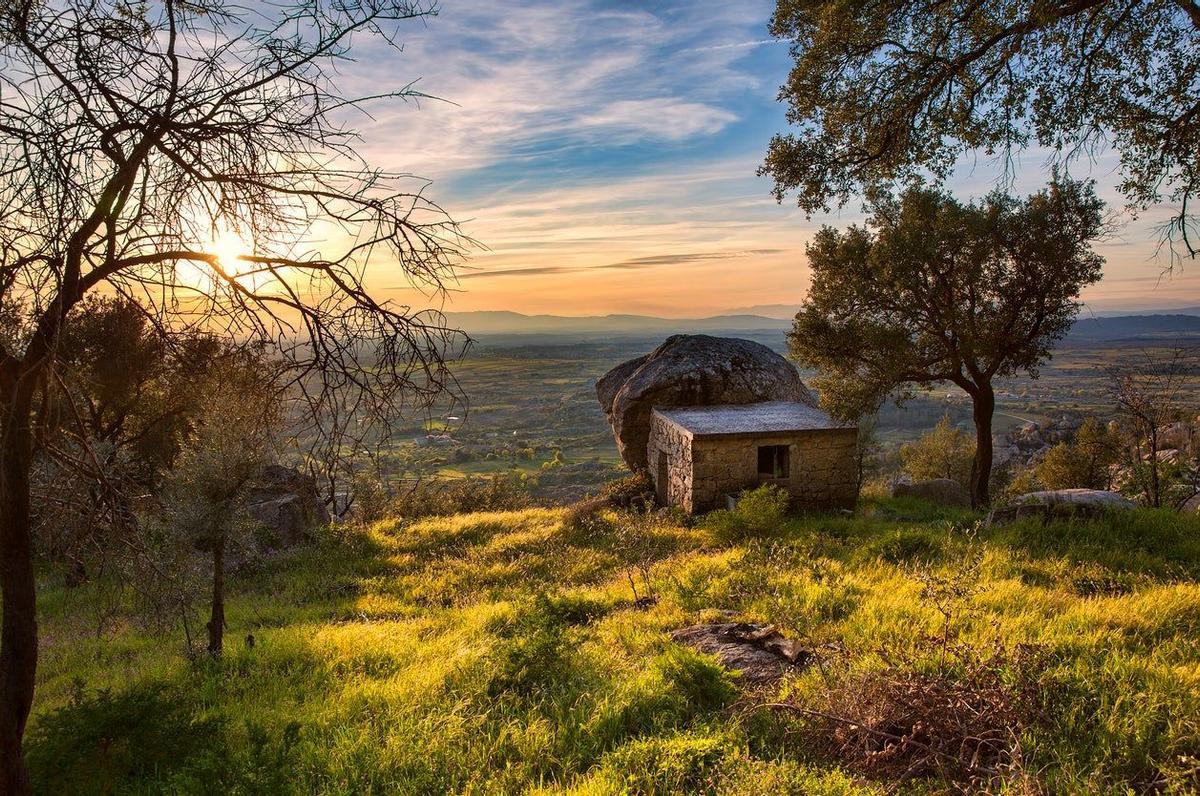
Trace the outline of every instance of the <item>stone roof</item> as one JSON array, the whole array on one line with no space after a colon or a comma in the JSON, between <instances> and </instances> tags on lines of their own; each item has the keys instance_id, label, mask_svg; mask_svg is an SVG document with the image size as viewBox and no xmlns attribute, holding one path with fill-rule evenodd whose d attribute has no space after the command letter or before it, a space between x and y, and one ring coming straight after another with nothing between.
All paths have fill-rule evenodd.
<instances>
[{"instance_id":1,"label":"stone roof","mask_svg":"<svg viewBox=\"0 0 1200 796\"><path fill-rule=\"evenodd\" d=\"M773 401L740 405L723 405L669 408L655 408L654 412L688 432L694 437L704 436L768 434L829 429L853 428L852 424L840 423L819 409L797 402Z\"/></svg>"}]
</instances>

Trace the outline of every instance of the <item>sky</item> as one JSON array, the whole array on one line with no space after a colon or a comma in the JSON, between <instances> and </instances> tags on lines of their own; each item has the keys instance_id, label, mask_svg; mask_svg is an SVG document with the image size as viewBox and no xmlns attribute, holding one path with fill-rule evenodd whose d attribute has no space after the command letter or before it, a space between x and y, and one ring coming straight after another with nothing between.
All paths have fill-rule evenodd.
<instances>
[{"instance_id":1,"label":"sky","mask_svg":"<svg viewBox=\"0 0 1200 796\"><path fill-rule=\"evenodd\" d=\"M825 224L844 226L863 218L858 202L834 214L808 219L788 201L776 203L769 178L755 176L772 135L787 128L777 93L790 65L787 44L769 38L766 29L773 3L762 0L673 2L604 0L442 0L438 17L403 28L401 53L374 43L357 49L357 60L343 70L348 90L371 93L417 80L415 87L432 98L372 107L372 117L361 122L363 155L374 165L431 179L430 193L478 243L447 295L430 297L411 290L393 264L372 264L367 283L388 298L416 307L578 315L621 313L698 317L801 302L809 281L803 246ZM1200 305L1200 262L1164 278L1156 228L1171 210L1160 206L1132 218L1123 214L1119 233L1097 247L1108 258L1104 281L1085 292L1086 312L1156 309ZM948 186L961 196L980 196L995 186L1000 170L984 158L963 162ZM1072 176L1091 175L1114 210L1122 208L1114 155L1073 167ZM1043 185L1048 175L1044 153L1023 152L1013 189L1026 194Z\"/></svg>"}]
</instances>

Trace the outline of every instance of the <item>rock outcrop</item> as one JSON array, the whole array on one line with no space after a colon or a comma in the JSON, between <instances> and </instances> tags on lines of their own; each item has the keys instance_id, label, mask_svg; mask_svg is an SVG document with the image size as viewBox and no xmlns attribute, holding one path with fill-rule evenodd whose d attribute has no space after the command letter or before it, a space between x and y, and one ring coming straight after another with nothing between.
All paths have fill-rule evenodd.
<instances>
[{"instance_id":1,"label":"rock outcrop","mask_svg":"<svg viewBox=\"0 0 1200 796\"><path fill-rule=\"evenodd\" d=\"M795 640L785 637L774 626L737 622L725 622L687 627L670 632L670 637L675 641L716 657L725 668L740 672L742 679L748 683L759 684L773 681L793 670L807 666L814 660L814 653Z\"/></svg>"},{"instance_id":2,"label":"rock outcrop","mask_svg":"<svg viewBox=\"0 0 1200 796\"><path fill-rule=\"evenodd\" d=\"M793 365L768 347L748 340L697 335L676 335L669 338L652 352L616 366L597 382L596 394L613 430L621 456L632 470L641 471L647 469L646 450L653 408L755 403L765 401L796 401L815 406L815 396L805 387Z\"/></svg>"},{"instance_id":3,"label":"rock outcrop","mask_svg":"<svg viewBox=\"0 0 1200 796\"><path fill-rule=\"evenodd\" d=\"M952 507L970 507L970 496L966 491L957 481L942 478L911 483L899 482L894 485L892 491L893 497L912 497L931 502L939 506Z\"/></svg>"},{"instance_id":4,"label":"rock outcrop","mask_svg":"<svg viewBox=\"0 0 1200 796\"><path fill-rule=\"evenodd\" d=\"M330 515L319 495L315 479L295 469L276 464L266 466L247 494L245 505L247 513L255 520L273 531L279 544L286 547L300 543L306 539L310 529L330 523Z\"/></svg>"}]
</instances>

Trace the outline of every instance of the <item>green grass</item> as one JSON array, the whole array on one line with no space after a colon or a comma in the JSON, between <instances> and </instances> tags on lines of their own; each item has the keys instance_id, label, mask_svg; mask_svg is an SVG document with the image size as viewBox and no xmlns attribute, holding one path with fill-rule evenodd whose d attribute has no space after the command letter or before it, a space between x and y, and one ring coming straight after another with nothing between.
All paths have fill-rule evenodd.
<instances>
[{"instance_id":1,"label":"green grass","mask_svg":"<svg viewBox=\"0 0 1200 796\"><path fill-rule=\"evenodd\" d=\"M562 510L478 514L328 531L318 542L233 579L227 653L220 662L186 659L181 636L152 636L130 623L98 637L91 588L42 590L44 649L27 751L39 791L46 793L675 793L679 792L848 794L887 792L890 783L871 781L806 747L800 719L772 715L759 704L819 688L831 669L878 668L884 646L916 648L919 634L940 632L943 617L922 594L922 577L949 576L978 561L977 590L950 617L955 638L980 645L1037 643L1049 650L1054 686L1065 695L1049 722L1021 738L1026 766L1050 792L1125 792L1159 785L1183 793L1195 788L1200 744L1200 520L1147 511L1091 523L981 530L974 515L890 501L866 505L855 518L791 518L763 537L724 543L706 528L613 514L583 527L565 527ZM713 660L669 641L669 629L727 614L776 624L813 644L833 644L844 653L762 693L749 692ZM658 602L634 606L627 576L647 567ZM938 782L906 784L914 793L943 790Z\"/></svg>"}]
</instances>

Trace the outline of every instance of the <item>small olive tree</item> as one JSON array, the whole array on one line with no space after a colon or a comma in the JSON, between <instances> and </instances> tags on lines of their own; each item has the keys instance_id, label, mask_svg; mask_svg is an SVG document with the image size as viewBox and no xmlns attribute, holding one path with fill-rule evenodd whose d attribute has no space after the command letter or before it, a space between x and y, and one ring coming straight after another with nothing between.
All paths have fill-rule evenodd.
<instances>
[{"instance_id":1,"label":"small olive tree","mask_svg":"<svg viewBox=\"0 0 1200 796\"><path fill-rule=\"evenodd\" d=\"M969 487L972 463L975 455L975 442L970 434L953 425L948 416L944 416L934 428L917 440L900 446L900 456L906 472L916 480L947 479L957 482L965 489Z\"/></svg>"},{"instance_id":2,"label":"small olive tree","mask_svg":"<svg viewBox=\"0 0 1200 796\"><path fill-rule=\"evenodd\" d=\"M211 595L207 650L213 657L221 655L225 626L225 570L227 553L250 526L243 503L245 491L255 477L273 457L273 435L279 423L279 405L267 362L254 352L230 351L217 363L197 396L204 409L195 427L187 439L166 484L164 505L166 525L174 539L211 556Z\"/></svg>"}]
</instances>

